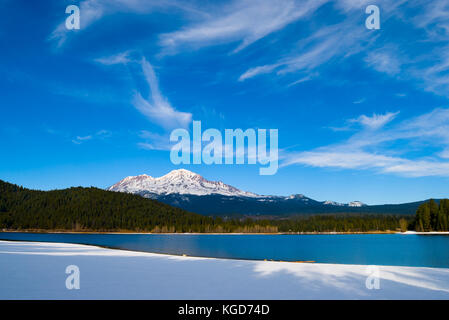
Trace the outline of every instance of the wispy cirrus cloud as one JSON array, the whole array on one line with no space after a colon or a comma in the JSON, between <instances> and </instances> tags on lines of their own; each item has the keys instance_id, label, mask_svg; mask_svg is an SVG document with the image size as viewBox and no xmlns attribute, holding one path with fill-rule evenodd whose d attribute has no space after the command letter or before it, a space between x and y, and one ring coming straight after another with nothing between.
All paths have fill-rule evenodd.
<instances>
[{"instance_id":1,"label":"wispy cirrus cloud","mask_svg":"<svg viewBox=\"0 0 449 320\"><path fill-rule=\"evenodd\" d=\"M367 65L377 71L395 77L399 76L400 80L411 81L418 87L438 95L449 96L449 56L448 52L449 46L449 3L445 0L436 0L432 1L422 0L415 0L398 3L401 7L398 15L390 15L390 19L396 18L397 22L401 22L407 25L410 33L414 35L413 41L401 41L395 38L383 40L382 49L371 51L365 58ZM388 4L394 0L383 1Z\"/></svg>"},{"instance_id":2,"label":"wispy cirrus cloud","mask_svg":"<svg viewBox=\"0 0 449 320\"><path fill-rule=\"evenodd\" d=\"M262 55L256 65L249 65L236 77L240 82L262 75L284 76L297 72L302 80L309 73L341 61L361 52L360 58L368 68L403 81L410 81L420 88L441 95L448 95L449 89L449 6L446 0L429 1L425 0L380 0L375 4L380 6L382 26L387 25L391 21L403 28L409 29L411 34L417 35L415 41L401 41L396 36L384 37L378 32L364 28L363 20L366 16L364 9L372 2L365 0L356 1L346 0L284 0L278 1L262 0L258 1L240 0L204 4L198 1L161 0L157 1L133 0L85 0L80 2L82 26L81 32L106 16L119 13L150 14L156 11L180 15L183 25L172 31L158 35L161 53L172 53L215 45L235 43L234 53L238 52L252 44L274 34L279 33L288 26L299 21L311 32L298 35L298 40L284 45L279 55ZM60 48L70 36L65 27L65 21L61 21L48 38ZM325 5L330 15L335 14L335 18L330 22L318 15ZM417 45L425 43L427 51L417 50ZM102 62L106 64L118 62L106 58Z\"/></svg>"},{"instance_id":3,"label":"wispy cirrus cloud","mask_svg":"<svg viewBox=\"0 0 449 320\"><path fill-rule=\"evenodd\" d=\"M75 144L80 144L86 141L88 141L92 139L92 136L90 135L86 136L78 136L74 139L71 141Z\"/></svg>"},{"instance_id":4,"label":"wispy cirrus cloud","mask_svg":"<svg viewBox=\"0 0 449 320\"><path fill-rule=\"evenodd\" d=\"M311 80L319 75L319 74L315 72L315 73L308 74L308 75L301 78L297 80L296 80L288 85L288 87L294 86Z\"/></svg>"},{"instance_id":5,"label":"wispy cirrus cloud","mask_svg":"<svg viewBox=\"0 0 449 320\"><path fill-rule=\"evenodd\" d=\"M359 139L358 137L365 134L365 131L369 132L377 130L383 127L395 119L400 112L398 111L396 112L388 112L384 114L378 114L374 113L370 116L366 115L361 115L357 118L347 119L344 126L338 127L327 127L332 130L336 132L351 131L355 131L360 133L355 135L350 139L355 140L361 141L364 139ZM361 131L359 130L364 129Z\"/></svg>"},{"instance_id":6,"label":"wispy cirrus cloud","mask_svg":"<svg viewBox=\"0 0 449 320\"><path fill-rule=\"evenodd\" d=\"M146 142L139 142L138 145L139 148L147 150L156 150L167 151L171 150L172 146L173 146L170 142L170 138L168 133L164 134L160 134L152 132L150 132L146 130L142 130L139 134L139 137L145 141Z\"/></svg>"},{"instance_id":7,"label":"wispy cirrus cloud","mask_svg":"<svg viewBox=\"0 0 449 320\"><path fill-rule=\"evenodd\" d=\"M402 0L385 0L375 3L380 7L382 25L387 25L391 21L417 36L413 41L402 41L394 36L389 38L381 36L381 32L375 32L365 29L361 22L365 16L364 9L368 4L373 4L368 1L359 1L341 0L339 1L327 1L333 5L335 14L341 16L340 22L324 25L311 30L319 30L292 44L290 52L274 57L269 57L264 64L259 64L248 68L238 77L238 81L244 81L261 75L281 77L293 73L305 75L330 65L334 65L356 54L360 54L361 61L365 63L367 69L371 69L402 81L408 81L417 87L441 95L449 96L449 18L449 5L446 0L427 1L423 0L406 1ZM315 13L309 10L308 19Z\"/></svg>"},{"instance_id":8,"label":"wispy cirrus cloud","mask_svg":"<svg viewBox=\"0 0 449 320\"><path fill-rule=\"evenodd\" d=\"M92 134L84 136L77 136L73 139L70 141L73 143L79 145L88 141L94 140L97 139L101 139L101 140L109 138L113 135L112 134L109 130L100 130ZM56 132L48 129L47 132L53 134L59 134Z\"/></svg>"},{"instance_id":9,"label":"wispy cirrus cloud","mask_svg":"<svg viewBox=\"0 0 449 320\"><path fill-rule=\"evenodd\" d=\"M389 113L378 115L379 114L374 114L371 116L362 115L355 119L350 119L349 122L358 123L359 123L368 128L373 129L377 129L383 126L393 120L399 113L400 112L394 112L396 113L387 112Z\"/></svg>"},{"instance_id":10,"label":"wispy cirrus cloud","mask_svg":"<svg viewBox=\"0 0 449 320\"><path fill-rule=\"evenodd\" d=\"M392 50L387 50L384 48L369 52L365 59L368 66L379 72L385 73L391 76L396 75L400 73L401 69L402 62Z\"/></svg>"},{"instance_id":11,"label":"wispy cirrus cloud","mask_svg":"<svg viewBox=\"0 0 449 320\"><path fill-rule=\"evenodd\" d=\"M346 140L340 143L324 146L308 151L284 153L282 167L297 164L315 167L361 170L373 170L379 173L394 174L409 177L440 176L449 176L448 152L449 148L449 109L438 108L428 113L405 120L389 127L383 127L395 118L398 113L389 113L370 117L363 115L356 119L364 126ZM421 150L425 156L414 157L409 154L417 149L429 149L429 147L439 151L428 152ZM394 144L394 148L388 147Z\"/></svg>"},{"instance_id":12,"label":"wispy cirrus cloud","mask_svg":"<svg viewBox=\"0 0 449 320\"><path fill-rule=\"evenodd\" d=\"M187 12L196 11L195 7L190 5L188 1L164 0L151 1L145 0L85 0L80 2L79 6L80 10L81 31L83 31L90 27L90 26L104 17L110 15L117 13L124 13L147 14L157 10L170 9L174 9ZM54 42L58 48L62 47L69 38L69 30L66 29L64 20L53 30L48 39L50 41Z\"/></svg>"},{"instance_id":13,"label":"wispy cirrus cloud","mask_svg":"<svg viewBox=\"0 0 449 320\"><path fill-rule=\"evenodd\" d=\"M117 54L99 58L95 59L94 61L101 64L109 66L109 65L126 64L132 61L130 57L130 53L129 51L125 51Z\"/></svg>"},{"instance_id":14,"label":"wispy cirrus cloud","mask_svg":"<svg viewBox=\"0 0 449 320\"><path fill-rule=\"evenodd\" d=\"M192 114L190 113L178 111L171 105L167 98L161 94L157 77L151 64L144 58L141 60L141 65L145 78L150 89L150 95L147 99L143 98L140 92L138 92L134 95L133 102L134 107L148 118L152 122L159 125L165 129L184 128L190 124L192 120Z\"/></svg>"},{"instance_id":15,"label":"wispy cirrus cloud","mask_svg":"<svg viewBox=\"0 0 449 320\"><path fill-rule=\"evenodd\" d=\"M253 68L251 68L244 73L239 77L239 81L244 81L244 80L252 78L258 75L271 73L272 72L282 64L280 63L274 63L276 64L258 66Z\"/></svg>"},{"instance_id":16,"label":"wispy cirrus cloud","mask_svg":"<svg viewBox=\"0 0 449 320\"><path fill-rule=\"evenodd\" d=\"M169 131L176 128L187 128L192 121L192 113L177 110L162 93L159 86L159 81L152 65L145 57L139 57L132 56L132 52L127 51L104 57L93 60L96 62L107 66L120 65L126 65L129 71L134 70L136 65L140 67L146 83L148 85L149 93L147 97L143 97L142 93L136 89L132 95L131 103L138 111L149 119L154 124L163 129L164 133L156 133L145 130L140 131L139 137L145 141L138 143L139 148L150 150L169 150Z\"/></svg>"},{"instance_id":17,"label":"wispy cirrus cloud","mask_svg":"<svg viewBox=\"0 0 449 320\"><path fill-rule=\"evenodd\" d=\"M379 173L400 175L406 177L415 177L438 176L449 177L449 162L434 160L411 160L406 158L390 156L385 155L354 150L348 150L326 149L300 153L295 156L290 157L290 159L280 166L286 166L294 164L300 164L314 167L347 169L360 170L374 170Z\"/></svg>"},{"instance_id":18,"label":"wispy cirrus cloud","mask_svg":"<svg viewBox=\"0 0 449 320\"><path fill-rule=\"evenodd\" d=\"M165 52L171 53L175 52L181 47L200 48L206 46L223 43L240 42L233 51L235 53L240 51L248 46L272 33L280 30L289 24L309 15L328 0L307 0L303 1L287 0L276 1L266 0L255 1L247 0L239 0L225 5L219 5L211 8L209 15L200 21L187 26L178 31L162 34L160 38L160 43Z\"/></svg>"},{"instance_id":19,"label":"wispy cirrus cloud","mask_svg":"<svg viewBox=\"0 0 449 320\"><path fill-rule=\"evenodd\" d=\"M239 76L239 81L243 81L263 74L275 73L276 75L280 76L292 73L301 73L306 74L316 72L317 68L322 66L333 59L344 59L362 50L364 43L369 42L366 38L364 30L360 28L354 28L355 22L355 18L349 18L349 21L345 21L332 25L323 27L305 39L301 39L290 53L279 59L273 63L252 67Z\"/></svg>"}]
</instances>

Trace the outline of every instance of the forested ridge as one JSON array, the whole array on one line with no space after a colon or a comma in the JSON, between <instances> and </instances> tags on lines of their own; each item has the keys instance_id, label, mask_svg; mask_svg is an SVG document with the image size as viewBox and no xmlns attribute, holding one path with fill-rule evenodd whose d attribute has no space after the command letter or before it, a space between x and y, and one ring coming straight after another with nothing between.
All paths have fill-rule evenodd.
<instances>
[{"instance_id":1,"label":"forested ridge","mask_svg":"<svg viewBox=\"0 0 449 320\"><path fill-rule=\"evenodd\" d=\"M410 230L416 227L417 231L447 230L449 200L441 200L439 206L433 201L427 202L419 207L416 217L412 215L379 215L342 213L334 214L308 215L278 219L248 218L229 218L204 216L136 195L107 191L93 187L89 188L77 187L62 190L44 191L29 190L0 180L0 229L9 230L85 231L136 232L215 232L219 233L236 232L260 233L295 232L365 232Z\"/></svg>"},{"instance_id":2,"label":"forested ridge","mask_svg":"<svg viewBox=\"0 0 449 320\"><path fill-rule=\"evenodd\" d=\"M438 205L433 199L419 206L416 214L415 227L416 231L449 231L449 199L441 199Z\"/></svg>"},{"instance_id":3,"label":"forested ridge","mask_svg":"<svg viewBox=\"0 0 449 320\"><path fill-rule=\"evenodd\" d=\"M0 227L7 229L37 229L87 231L91 230L102 231L148 231L162 229L167 232L173 229L185 231L201 231L203 226L212 223L212 219L161 203L155 200L145 199L139 196L135 195L105 191L97 188L84 188L80 187L61 190L47 191L39 191L31 190L0 181Z\"/></svg>"}]
</instances>

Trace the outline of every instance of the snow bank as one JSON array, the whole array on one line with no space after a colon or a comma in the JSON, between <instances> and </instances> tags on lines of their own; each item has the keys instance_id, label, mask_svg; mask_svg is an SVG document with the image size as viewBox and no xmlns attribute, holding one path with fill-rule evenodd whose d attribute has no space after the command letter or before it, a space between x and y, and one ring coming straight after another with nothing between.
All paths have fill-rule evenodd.
<instances>
[{"instance_id":1,"label":"snow bank","mask_svg":"<svg viewBox=\"0 0 449 320\"><path fill-rule=\"evenodd\" d=\"M449 232L447 231L439 231L421 232L411 231L407 231L405 232L399 232L399 234L406 235L445 235L449 234Z\"/></svg>"},{"instance_id":2,"label":"snow bank","mask_svg":"<svg viewBox=\"0 0 449 320\"><path fill-rule=\"evenodd\" d=\"M380 288L368 290L366 286L367 278L372 271L367 266L259 261L232 260L175 256L107 249L91 246L68 244L0 241L0 299L449 299L449 269L437 268L379 266ZM70 290L66 289L66 268L70 265L77 265L80 271L80 290Z\"/></svg>"}]
</instances>

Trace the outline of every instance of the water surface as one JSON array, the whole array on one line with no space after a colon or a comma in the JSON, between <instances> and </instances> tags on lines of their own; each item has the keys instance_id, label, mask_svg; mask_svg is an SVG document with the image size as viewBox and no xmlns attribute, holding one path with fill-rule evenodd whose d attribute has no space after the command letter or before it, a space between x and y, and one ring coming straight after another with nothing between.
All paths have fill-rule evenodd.
<instances>
[{"instance_id":1,"label":"water surface","mask_svg":"<svg viewBox=\"0 0 449 320\"><path fill-rule=\"evenodd\" d=\"M439 267L449 268L449 235L417 235L381 234L323 235L239 235L175 234L171 235L145 234L60 234L16 233L0 232L0 240L13 240L85 244L103 246L112 248L179 255L185 254L191 256L258 260L307 261L314 261L318 263L332 263L349 264Z\"/></svg>"}]
</instances>

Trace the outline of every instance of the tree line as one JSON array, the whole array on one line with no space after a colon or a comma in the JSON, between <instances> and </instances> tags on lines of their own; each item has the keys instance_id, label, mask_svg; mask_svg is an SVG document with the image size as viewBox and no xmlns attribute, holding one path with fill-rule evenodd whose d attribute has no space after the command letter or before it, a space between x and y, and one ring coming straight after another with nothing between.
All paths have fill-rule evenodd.
<instances>
[{"instance_id":1,"label":"tree line","mask_svg":"<svg viewBox=\"0 0 449 320\"><path fill-rule=\"evenodd\" d=\"M341 232L404 231L415 227L419 230L447 230L449 200L441 201L439 206L434 202L426 203L419 207L416 217L407 215L337 214L306 215L279 219L209 217L190 212L158 201L131 194L106 191L101 189L76 187L62 190L44 191L29 190L0 180L0 229L9 230L37 230L60 231L87 231L177 233L191 232L206 233L223 233L236 232L249 233Z\"/></svg>"},{"instance_id":2,"label":"tree line","mask_svg":"<svg viewBox=\"0 0 449 320\"><path fill-rule=\"evenodd\" d=\"M435 200L431 200L420 205L417 210L414 225L416 231L426 232L431 231L449 231L449 199L443 199L439 201L439 205Z\"/></svg>"}]
</instances>

